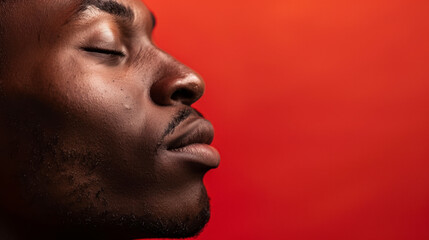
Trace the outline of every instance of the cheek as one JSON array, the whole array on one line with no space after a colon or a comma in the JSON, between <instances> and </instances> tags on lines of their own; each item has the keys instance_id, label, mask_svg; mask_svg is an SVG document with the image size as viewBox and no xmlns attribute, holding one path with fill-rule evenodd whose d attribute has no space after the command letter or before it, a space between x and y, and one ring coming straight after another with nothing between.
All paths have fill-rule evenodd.
<instances>
[{"instance_id":1,"label":"cheek","mask_svg":"<svg viewBox=\"0 0 429 240\"><path fill-rule=\"evenodd\" d=\"M58 60L50 61L42 66L39 71L38 77L34 82L38 85L33 88L37 89L34 94L55 111L59 113L63 113L67 114L67 118L79 119L82 123L90 124L94 124L99 127L104 125L111 130L120 128L122 132L140 132L144 126L145 118L145 110L150 102L144 89L143 83L135 80L128 76L125 67L110 67L83 59L78 59L71 57L63 57L59 56Z\"/></svg>"},{"instance_id":2,"label":"cheek","mask_svg":"<svg viewBox=\"0 0 429 240\"><path fill-rule=\"evenodd\" d=\"M100 65L95 65L89 61L80 61L66 56L56 58L41 65L33 82L33 96L52 112L58 121L49 120L42 126L53 130L54 134L58 134L60 141L56 148L67 156L84 156L79 159L88 159L92 156L101 156L93 173L113 190L117 185L119 190L125 186L129 186L136 182L146 182L152 172L155 152L154 150L166 125L168 125L170 113L164 113L152 104L142 80L136 80L129 72L119 69L110 70ZM71 167L68 172L79 173L88 166L79 162ZM54 122L56 126L49 125ZM165 121L158 120L162 117ZM83 174L87 177L91 174Z\"/></svg>"},{"instance_id":3,"label":"cheek","mask_svg":"<svg viewBox=\"0 0 429 240\"><path fill-rule=\"evenodd\" d=\"M53 133L61 138L61 149L79 149L94 152L109 153L110 158L120 159L131 164L141 164L136 167L147 167L148 163L136 158L148 158L152 155L165 127L168 123L168 114L164 114L164 122L159 119L161 112L151 101L143 81L136 78L128 71L119 68L113 69L87 61L81 60L65 55L63 57L59 56L41 65L34 81L34 90L33 97L43 104L45 108L52 112L54 117L41 124L48 129L53 129ZM122 166L112 166L112 168L122 168Z\"/></svg>"}]
</instances>

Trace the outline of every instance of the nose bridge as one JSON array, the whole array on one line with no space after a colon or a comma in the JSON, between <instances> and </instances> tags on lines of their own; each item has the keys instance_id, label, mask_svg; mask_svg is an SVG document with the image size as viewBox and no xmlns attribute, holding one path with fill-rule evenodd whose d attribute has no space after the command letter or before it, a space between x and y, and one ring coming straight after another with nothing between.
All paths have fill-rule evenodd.
<instances>
[{"instance_id":1,"label":"nose bridge","mask_svg":"<svg viewBox=\"0 0 429 240\"><path fill-rule=\"evenodd\" d=\"M177 60L170 55L158 49L156 54L158 59L157 64L158 64L156 73L154 77L150 92L151 97L154 102L159 105L172 105L181 104L190 105L197 101L203 94L205 89L205 83L199 75L188 67Z\"/></svg>"}]
</instances>

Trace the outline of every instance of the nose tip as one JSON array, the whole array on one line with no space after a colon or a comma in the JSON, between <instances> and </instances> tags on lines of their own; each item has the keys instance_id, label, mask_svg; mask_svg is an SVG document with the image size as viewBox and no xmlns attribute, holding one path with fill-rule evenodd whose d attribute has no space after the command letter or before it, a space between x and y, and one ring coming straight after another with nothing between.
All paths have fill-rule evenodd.
<instances>
[{"instance_id":1,"label":"nose tip","mask_svg":"<svg viewBox=\"0 0 429 240\"><path fill-rule=\"evenodd\" d=\"M186 74L181 77L174 77L163 79L154 83L151 89L151 97L156 104L161 105L170 105L181 104L190 105L197 101L203 95L205 88L205 84L201 77L197 74L192 72Z\"/></svg>"}]
</instances>

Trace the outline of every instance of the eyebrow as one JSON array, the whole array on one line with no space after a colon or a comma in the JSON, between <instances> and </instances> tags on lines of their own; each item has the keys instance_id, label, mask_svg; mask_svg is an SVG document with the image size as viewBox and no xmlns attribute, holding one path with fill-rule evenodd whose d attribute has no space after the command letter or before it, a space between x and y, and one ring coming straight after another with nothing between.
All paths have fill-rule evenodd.
<instances>
[{"instance_id":1,"label":"eyebrow","mask_svg":"<svg viewBox=\"0 0 429 240\"><path fill-rule=\"evenodd\" d=\"M127 19L132 20L134 19L134 14L132 10L128 7L124 6L124 5L112 0L83 0L79 7L78 12L82 12L86 10L91 6L93 6L99 9L100 10L110 14L113 15Z\"/></svg>"},{"instance_id":2,"label":"eyebrow","mask_svg":"<svg viewBox=\"0 0 429 240\"><path fill-rule=\"evenodd\" d=\"M88 8L92 6L102 11L118 17L123 18L131 22L133 21L135 16L133 11L128 7L116 1L112 0L83 0L78 9L77 14L78 14L88 9ZM156 24L156 19L153 13L150 11L151 18L152 22L152 28L154 28Z\"/></svg>"}]
</instances>

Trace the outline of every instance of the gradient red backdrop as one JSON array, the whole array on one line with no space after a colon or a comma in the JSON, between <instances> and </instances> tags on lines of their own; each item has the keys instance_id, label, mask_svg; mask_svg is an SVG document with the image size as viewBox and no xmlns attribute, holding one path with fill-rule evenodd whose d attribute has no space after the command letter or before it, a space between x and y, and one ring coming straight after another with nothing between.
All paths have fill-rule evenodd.
<instances>
[{"instance_id":1,"label":"gradient red backdrop","mask_svg":"<svg viewBox=\"0 0 429 240\"><path fill-rule=\"evenodd\" d=\"M212 202L212 219L198 239L204 240L255 239L290 239L294 240L317 239L429 239L429 0L362 0L358 1L330 0L325 1L307 0L180 0L144 0L159 19L153 38L159 46L200 73L207 83L206 94L197 106L216 127L215 145L221 153L222 160L220 168L209 173L205 180Z\"/></svg>"}]
</instances>

